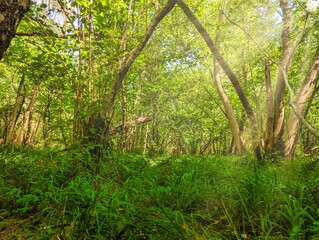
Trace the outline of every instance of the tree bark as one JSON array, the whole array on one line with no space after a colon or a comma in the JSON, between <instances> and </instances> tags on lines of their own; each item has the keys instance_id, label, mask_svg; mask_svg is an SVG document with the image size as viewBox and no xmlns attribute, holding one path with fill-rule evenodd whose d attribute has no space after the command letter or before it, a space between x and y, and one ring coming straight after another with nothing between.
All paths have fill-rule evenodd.
<instances>
[{"instance_id":1,"label":"tree bark","mask_svg":"<svg viewBox=\"0 0 319 240\"><path fill-rule=\"evenodd\" d=\"M2 59L3 55L3 54L7 49L13 37L14 37L17 30L18 25L20 22L24 14L28 11L30 4L30 0L1 0L0 3L0 60Z\"/></svg>"},{"instance_id":2,"label":"tree bark","mask_svg":"<svg viewBox=\"0 0 319 240\"><path fill-rule=\"evenodd\" d=\"M268 64L266 64L265 71L265 81L266 89L267 109L267 114L266 133L266 139L265 148L271 150L273 145L274 136L274 106L272 89L271 82L270 72L270 68Z\"/></svg>"}]
</instances>

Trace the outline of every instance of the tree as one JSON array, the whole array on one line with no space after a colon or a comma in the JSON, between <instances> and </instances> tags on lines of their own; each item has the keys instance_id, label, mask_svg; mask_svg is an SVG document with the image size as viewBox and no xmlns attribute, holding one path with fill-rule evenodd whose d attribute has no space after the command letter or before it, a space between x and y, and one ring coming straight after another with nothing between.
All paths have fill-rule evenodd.
<instances>
[{"instance_id":1,"label":"tree","mask_svg":"<svg viewBox=\"0 0 319 240\"><path fill-rule=\"evenodd\" d=\"M87 127L95 130L88 135L90 143L96 144L93 151L94 154L98 153L101 145L99 144L105 145L105 140L108 134L110 126L111 119L113 115L116 98L122 87L124 79L131 66L140 53L144 48L147 43L160 22L172 9L174 7L176 0L169 0L165 6L155 15L150 24L147 28L142 39L140 41L131 51L120 60L120 64L117 77L106 96L103 100L103 107L100 112L96 115L90 115L90 121ZM122 45L124 40L126 42L126 30L124 30L122 41Z\"/></svg>"},{"instance_id":2,"label":"tree","mask_svg":"<svg viewBox=\"0 0 319 240\"><path fill-rule=\"evenodd\" d=\"M244 144L241 138L241 135L237 120L236 119L233 109L229 100L223 88L220 78L220 66L217 61L215 56L214 61L214 79L216 87L223 104L232 132L235 143L239 154L243 153L245 148ZM216 45L217 50L219 50L219 48L220 28L218 27L216 31L215 43ZM224 18L224 17L222 13L220 13L218 21L219 25Z\"/></svg>"},{"instance_id":3,"label":"tree","mask_svg":"<svg viewBox=\"0 0 319 240\"><path fill-rule=\"evenodd\" d=\"M214 56L228 77L237 93L239 98L246 113L249 119L251 124L251 128L254 134L259 135L259 131L258 131L256 119L251 105L243 90L238 78L229 65L225 60L221 54L218 48L213 41L210 35L196 17L185 2L181 0L178 0L177 3L181 8L188 18L190 20L201 35ZM255 139L254 145L254 149L256 156L259 161L262 161L261 150L259 140Z\"/></svg>"},{"instance_id":4,"label":"tree","mask_svg":"<svg viewBox=\"0 0 319 240\"><path fill-rule=\"evenodd\" d=\"M314 86L318 80L319 66L319 45L316 52L316 53L309 70L303 82L298 91L295 101L296 111L291 111L287 122L287 126L285 129L284 136L285 142L284 155L288 157L292 156L293 154L294 147L296 143L299 123L301 118L296 115L302 115L305 105L312 91L314 91Z\"/></svg>"},{"instance_id":5,"label":"tree","mask_svg":"<svg viewBox=\"0 0 319 240\"><path fill-rule=\"evenodd\" d=\"M269 69L267 66L265 76L267 93L268 105L274 105L268 107L267 135L266 146L272 151L278 151L285 154L287 156L291 156L292 142L295 138L291 136L296 135L298 123L301 116L300 112L304 105L303 101L306 100L317 77L317 59L315 58L308 75L301 88L296 101L298 103L298 107L296 109L294 102L291 103L293 112L286 126L284 124L284 94L286 87L288 84L288 77L289 68L293 54L291 40L291 34L290 29L292 24L289 4L287 0L280 0L280 6L283 16L283 27L281 36L282 44L281 43L282 49L280 62L278 64L278 71L275 94L273 98L275 102L272 102ZM202 36L210 50L217 60L232 83L251 123L253 132L258 136L259 132L254 112L245 93L244 92L238 78L229 65L221 55L218 48L212 40L209 34L190 9L182 0L178 0L177 3L181 8ZM260 146L257 140L254 145L256 146L255 151L257 159L261 159ZM283 139L282 138L285 126L288 129L287 134L286 143L282 143ZM288 86L289 94L293 94L290 86ZM247 35L251 37L246 31L242 28ZM296 44L295 50L300 45ZM286 146L285 151L282 145ZM233 24L238 25L230 20ZM270 57L266 54L265 54L268 58Z\"/></svg>"},{"instance_id":6,"label":"tree","mask_svg":"<svg viewBox=\"0 0 319 240\"><path fill-rule=\"evenodd\" d=\"M29 9L30 4L30 0L10 0L6 1L1 1L0 4L0 61L2 58L3 54L9 46L9 45L17 30L18 25L24 15Z\"/></svg>"},{"instance_id":7,"label":"tree","mask_svg":"<svg viewBox=\"0 0 319 240\"><path fill-rule=\"evenodd\" d=\"M272 133L270 131L266 141L269 149L273 150L274 144L276 149L282 152L282 136L284 128L284 114L285 110L284 103L284 95L286 87L285 78L288 74L291 58L292 50L290 33L291 23L290 8L287 0L280 0L280 5L283 15L283 27L281 37L282 45L282 52L279 67L280 68L278 72L274 97L274 102L268 102L268 104L274 104L274 109L273 107L274 113L269 113L274 116L268 116L268 119L272 118L273 122Z\"/></svg>"},{"instance_id":8,"label":"tree","mask_svg":"<svg viewBox=\"0 0 319 240\"><path fill-rule=\"evenodd\" d=\"M0 127L2 143L58 145L82 144L90 147L92 154L98 154L103 147L114 147L123 151L135 149L166 151L177 154L186 153L199 154L239 152L253 148L259 160L263 151L291 156L297 144L305 145L307 141L297 142L299 123L304 124L305 115L314 118L317 114L315 101L318 75L317 64L317 32L318 28L316 13L310 13L301 0L297 2L285 0L267 2L261 0L252 2L242 1L206 1L199 3L191 0L147 1L98 1L86 0L78 1L37 1L19 26L19 31L1 64L0 78L4 85L0 97L6 100L0 103ZM219 16L227 18L223 21L218 20ZM303 128L303 133L308 132L310 128Z\"/></svg>"}]
</instances>

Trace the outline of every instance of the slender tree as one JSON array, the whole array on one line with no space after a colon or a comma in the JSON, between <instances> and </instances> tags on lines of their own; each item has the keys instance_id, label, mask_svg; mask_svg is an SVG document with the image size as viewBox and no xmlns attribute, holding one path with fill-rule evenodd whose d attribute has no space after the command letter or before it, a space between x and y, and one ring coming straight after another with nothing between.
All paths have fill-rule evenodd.
<instances>
[{"instance_id":1,"label":"slender tree","mask_svg":"<svg viewBox=\"0 0 319 240\"><path fill-rule=\"evenodd\" d=\"M239 128L238 123L236 118L232 107L228 97L224 90L220 77L220 66L215 57L214 60L214 81L219 95L224 107L226 115L230 125L235 143L237 148L238 153L241 154L244 152L245 147L243 142L241 138L241 134ZM216 33L215 42L217 50L219 50L220 38L220 27L218 26ZM218 18L218 24L221 24L222 20L223 20L224 16L221 12Z\"/></svg>"},{"instance_id":2,"label":"slender tree","mask_svg":"<svg viewBox=\"0 0 319 240\"><path fill-rule=\"evenodd\" d=\"M289 67L291 60L292 49L290 35L291 22L290 9L289 5L288 0L280 0L280 6L282 11L283 17L283 27L281 35L282 47L282 53L279 65L278 75L277 76L275 92L274 97L274 109L273 133L269 133L268 137L273 138L268 140L268 144L270 145L270 148L272 148L272 144L276 144L276 148L282 153L282 136L284 128L284 115L285 111L284 100L284 95L286 87L285 78L288 74Z\"/></svg>"}]
</instances>

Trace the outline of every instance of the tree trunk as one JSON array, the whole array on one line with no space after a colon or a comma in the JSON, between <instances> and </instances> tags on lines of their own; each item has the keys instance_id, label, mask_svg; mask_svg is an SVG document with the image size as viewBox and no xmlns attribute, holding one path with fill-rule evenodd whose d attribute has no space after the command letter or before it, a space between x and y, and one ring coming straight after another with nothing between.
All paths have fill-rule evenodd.
<instances>
[{"instance_id":1,"label":"tree trunk","mask_svg":"<svg viewBox=\"0 0 319 240\"><path fill-rule=\"evenodd\" d=\"M125 89L124 82L123 80L122 91L122 95L121 93L122 100L121 104L122 110L122 123L123 127L122 130L119 144L122 151L125 151L127 147L127 137L128 133L127 130L128 130L126 126L127 118L127 103Z\"/></svg>"},{"instance_id":2,"label":"tree trunk","mask_svg":"<svg viewBox=\"0 0 319 240\"><path fill-rule=\"evenodd\" d=\"M219 65L215 60L214 63L214 75L215 85L218 91L218 93L223 104L227 118L229 122L234 139L237 149L238 153L241 154L245 151L245 147L243 141L242 141L238 123L237 122L236 118L229 100L224 90L220 79L219 69Z\"/></svg>"},{"instance_id":3,"label":"tree trunk","mask_svg":"<svg viewBox=\"0 0 319 240\"><path fill-rule=\"evenodd\" d=\"M25 77L26 76L22 75L21 81L20 81L15 102L12 113L10 121L9 128L5 143L10 144L12 144L14 136L14 130L18 116L18 108L21 103L20 98L21 100L21 93L23 85L25 78Z\"/></svg>"},{"instance_id":4,"label":"tree trunk","mask_svg":"<svg viewBox=\"0 0 319 240\"><path fill-rule=\"evenodd\" d=\"M127 103L125 89L125 83L124 78L121 83L122 84L121 88L122 90L121 94L122 100L121 104L122 108L122 122L123 126L121 136L119 141L120 141L119 145L120 145L121 150L125 151L127 146L127 129L125 125L127 120ZM119 63L120 69L122 68L125 61L125 54L127 42L127 33L130 16L132 11L132 6L133 2L134 1L130 0L129 5L129 7L123 33L122 36L120 48L120 53L124 53L120 59Z\"/></svg>"},{"instance_id":5,"label":"tree trunk","mask_svg":"<svg viewBox=\"0 0 319 240\"><path fill-rule=\"evenodd\" d=\"M36 98L37 95L40 87L40 83L38 83L35 87L33 92L32 97L29 104L27 109L24 115L22 125L20 129L19 133L15 141L15 144L17 145L21 145L25 142L24 141L25 132L29 123L30 117L30 115L34 106Z\"/></svg>"},{"instance_id":6,"label":"tree trunk","mask_svg":"<svg viewBox=\"0 0 319 240\"><path fill-rule=\"evenodd\" d=\"M223 88L220 78L220 66L216 60L215 58L214 61L214 77L215 85L218 91L218 93L223 104L227 118L229 122L234 140L237 148L238 153L241 154L244 152L245 148L243 141L242 141L240 132L238 124L236 118L229 100ZM218 51L219 49L220 29L218 25L215 39L215 43ZM218 18L219 24L222 20L223 15L221 13Z\"/></svg>"},{"instance_id":7,"label":"tree trunk","mask_svg":"<svg viewBox=\"0 0 319 240\"><path fill-rule=\"evenodd\" d=\"M33 129L26 142L27 145L33 145L35 141L36 136L38 132L41 121L42 116L41 113L38 116L38 118L33 127Z\"/></svg>"},{"instance_id":8,"label":"tree trunk","mask_svg":"<svg viewBox=\"0 0 319 240\"><path fill-rule=\"evenodd\" d=\"M287 76L289 68L290 60L292 52L291 48L290 37L291 20L290 15L290 8L287 0L280 0L280 6L282 10L283 16L283 28L281 36L282 46L282 53L280 63L280 68L277 76L275 93L274 98L274 119L273 136L272 134L273 139L267 141L276 145L277 150L282 151L282 143L281 145L284 123L284 115L285 111L284 104L284 94L286 87L284 74ZM271 148L274 146L268 146Z\"/></svg>"},{"instance_id":9,"label":"tree trunk","mask_svg":"<svg viewBox=\"0 0 319 240\"><path fill-rule=\"evenodd\" d=\"M18 25L20 22L24 14L28 11L30 4L30 0L1 0L0 3L0 60L2 59L3 55L3 54L9 46L10 43L12 39L15 35Z\"/></svg>"},{"instance_id":10,"label":"tree trunk","mask_svg":"<svg viewBox=\"0 0 319 240\"><path fill-rule=\"evenodd\" d=\"M266 133L266 139L265 148L271 150L273 145L274 136L274 106L272 88L271 84L270 69L269 65L267 64L265 68L265 78L266 92L266 96L267 102L266 100L267 108L267 114Z\"/></svg>"},{"instance_id":11,"label":"tree trunk","mask_svg":"<svg viewBox=\"0 0 319 240\"><path fill-rule=\"evenodd\" d=\"M143 155L145 155L147 151L148 139L149 128L147 124L146 126L146 129L144 138L143 151Z\"/></svg>"},{"instance_id":12,"label":"tree trunk","mask_svg":"<svg viewBox=\"0 0 319 240\"><path fill-rule=\"evenodd\" d=\"M296 109L301 116L305 105L309 96L312 91L315 84L318 80L319 64L319 46L317 49L316 56L309 70L307 75L304 80L300 88L297 96L295 102ZM285 142L284 155L289 158L292 154L293 147L296 142L297 133L300 120L294 111L291 111L285 128L284 135Z\"/></svg>"}]
</instances>

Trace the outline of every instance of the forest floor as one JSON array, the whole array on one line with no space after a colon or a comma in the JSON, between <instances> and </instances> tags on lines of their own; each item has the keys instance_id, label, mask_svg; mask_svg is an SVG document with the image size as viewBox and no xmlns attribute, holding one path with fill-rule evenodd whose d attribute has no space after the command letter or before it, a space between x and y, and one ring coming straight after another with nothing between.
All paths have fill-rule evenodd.
<instances>
[{"instance_id":1,"label":"forest floor","mask_svg":"<svg viewBox=\"0 0 319 240\"><path fill-rule=\"evenodd\" d=\"M257 166L252 156L171 156L167 155L143 156L136 154L120 154L113 152L106 153L97 161L91 158L86 150L61 151L57 149L6 148L0 148L0 239L154 239L303 239L319 239L319 167L314 159L300 158L293 161L283 161L268 159L269 163L262 167Z\"/></svg>"}]
</instances>

